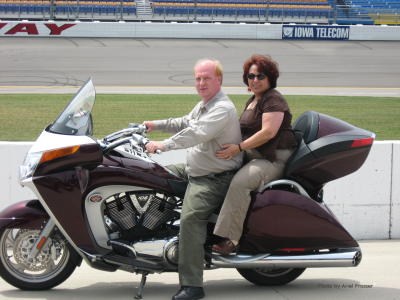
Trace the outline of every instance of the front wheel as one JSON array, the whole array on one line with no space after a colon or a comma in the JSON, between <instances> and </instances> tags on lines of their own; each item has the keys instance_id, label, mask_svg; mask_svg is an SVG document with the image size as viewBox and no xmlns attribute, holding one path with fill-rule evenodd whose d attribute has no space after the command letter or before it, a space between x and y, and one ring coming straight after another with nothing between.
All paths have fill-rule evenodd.
<instances>
[{"instance_id":1,"label":"front wheel","mask_svg":"<svg viewBox=\"0 0 400 300\"><path fill-rule=\"evenodd\" d=\"M277 269L263 268L247 269L243 269L237 268L238 272L247 280L256 285L268 286L283 285L288 283L294 280L302 274L306 270L303 268L287 268Z\"/></svg>"},{"instance_id":2,"label":"front wheel","mask_svg":"<svg viewBox=\"0 0 400 300\"><path fill-rule=\"evenodd\" d=\"M25 290L46 290L58 285L65 281L72 273L76 269L76 264L80 258L77 254L65 240L59 232L55 231L49 238L48 244L41 250L35 258L29 258L29 253L40 234L40 230L22 229L5 229L0 232L0 275L5 281L18 288Z\"/></svg>"}]
</instances>

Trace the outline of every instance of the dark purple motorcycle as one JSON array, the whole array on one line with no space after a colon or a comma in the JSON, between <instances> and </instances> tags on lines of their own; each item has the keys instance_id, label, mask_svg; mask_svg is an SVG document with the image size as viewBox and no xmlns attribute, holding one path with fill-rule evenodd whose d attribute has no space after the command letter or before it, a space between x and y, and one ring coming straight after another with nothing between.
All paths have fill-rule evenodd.
<instances>
[{"instance_id":1,"label":"dark purple motorcycle","mask_svg":"<svg viewBox=\"0 0 400 300\"><path fill-rule=\"evenodd\" d=\"M0 212L0 276L10 284L23 290L40 290L49 289L65 281L82 261L97 269L107 271L123 270L143 275L136 298L141 298L147 275L152 273L177 272L180 212L187 183L151 159L144 149L146 127L134 123L127 128L109 135L102 140L92 138L92 110L95 100L95 89L90 79L80 90L56 120L45 129L28 153L20 171L21 184L30 188L38 198L17 203ZM356 171L366 160L374 140L374 134L332 117L315 112L305 112L293 126L298 134L299 146L287 163L284 178L269 183L254 193L237 254L224 256L211 252L211 245L219 240L212 233L217 215L211 215L209 222L209 233L205 247L204 269L236 268L243 277L256 285L283 285L295 279L307 268L320 267L355 267L361 262L361 251L358 244L339 222L323 201L323 187L325 183Z\"/></svg>"}]
</instances>

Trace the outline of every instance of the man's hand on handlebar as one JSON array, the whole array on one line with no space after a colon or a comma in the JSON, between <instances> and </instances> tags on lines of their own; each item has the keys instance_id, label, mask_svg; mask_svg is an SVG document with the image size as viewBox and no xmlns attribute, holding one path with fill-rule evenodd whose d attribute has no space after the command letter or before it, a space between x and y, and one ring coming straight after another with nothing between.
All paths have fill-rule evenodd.
<instances>
[{"instance_id":1,"label":"man's hand on handlebar","mask_svg":"<svg viewBox=\"0 0 400 300\"><path fill-rule=\"evenodd\" d=\"M155 141L150 141L152 142L148 142L145 146L146 150L150 153L151 153L160 152L156 150L165 151L165 147L161 142Z\"/></svg>"},{"instance_id":2,"label":"man's hand on handlebar","mask_svg":"<svg viewBox=\"0 0 400 300\"><path fill-rule=\"evenodd\" d=\"M148 134L149 133L154 130L155 130L155 126L153 122L151 121L145 121L144 120L143 125L145 125L147 129Z\"/></svg>"}]
</instances>

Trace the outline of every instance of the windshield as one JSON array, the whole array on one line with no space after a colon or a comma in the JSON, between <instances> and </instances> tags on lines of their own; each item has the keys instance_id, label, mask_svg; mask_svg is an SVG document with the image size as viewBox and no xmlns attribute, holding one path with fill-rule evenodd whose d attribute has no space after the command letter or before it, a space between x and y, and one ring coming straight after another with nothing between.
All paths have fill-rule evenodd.
<instances>
[{"instance_id":1,"label":"windshield","mask_svg":"<svg viewBox=\"0 0 400 300\"><path fill-rule=\"evenodd\" d=\"M95 99L95 89L91 79L91 77L80 89L64 110L55 121L48 129L49 132L67 135L82 135L91 136L93 132L92 116L91 114Z\"/></svg>"}]
</instances>

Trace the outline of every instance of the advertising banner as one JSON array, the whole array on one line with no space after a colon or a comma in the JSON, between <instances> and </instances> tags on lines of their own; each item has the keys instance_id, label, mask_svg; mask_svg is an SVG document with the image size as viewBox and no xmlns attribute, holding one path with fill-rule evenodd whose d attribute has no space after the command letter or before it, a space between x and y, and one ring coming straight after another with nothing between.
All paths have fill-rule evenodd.
<instances>
[{"instance_id":1,"label":"advertising banner","mask_svg":"<svg viewBox=\"0 0 400 300\"><path fill-rule=\"evenodd\" d=\"M221 38L254 39L281 39L281 24L276 24L265 25L263 24L248 24L244 25L240 24L204 23L179 23L135 22L91 22L67 21L63 22L59 21L0 21L0 37L11 37L15 36L22 37L86 37L90 38L103 37L130 38Z\"/></svg>"},{"instance_id":2,"label":"advertising banner","mask_svg":"<svg viewBox=\"0 0 400 300\"><path fill-rule=\"evenodd\" d=\"M59 36L63 35L65 31L72 27L76 25L76 23L67 22L63 23L47 22L19 22L11 21L9 22L0 22L0 36Z\"/></svg>"},{"instance_id":3,"label":"advertising banner","mask_svg":"<svg viewBox=\"0 0 400 300\"><path fill-rule=\"evenodd\" d=\"M350 26L327 26L305 25L282 25L282 39L302 39L325 40L349 40L350 32Z\"/></svg>"}]
</instances>

